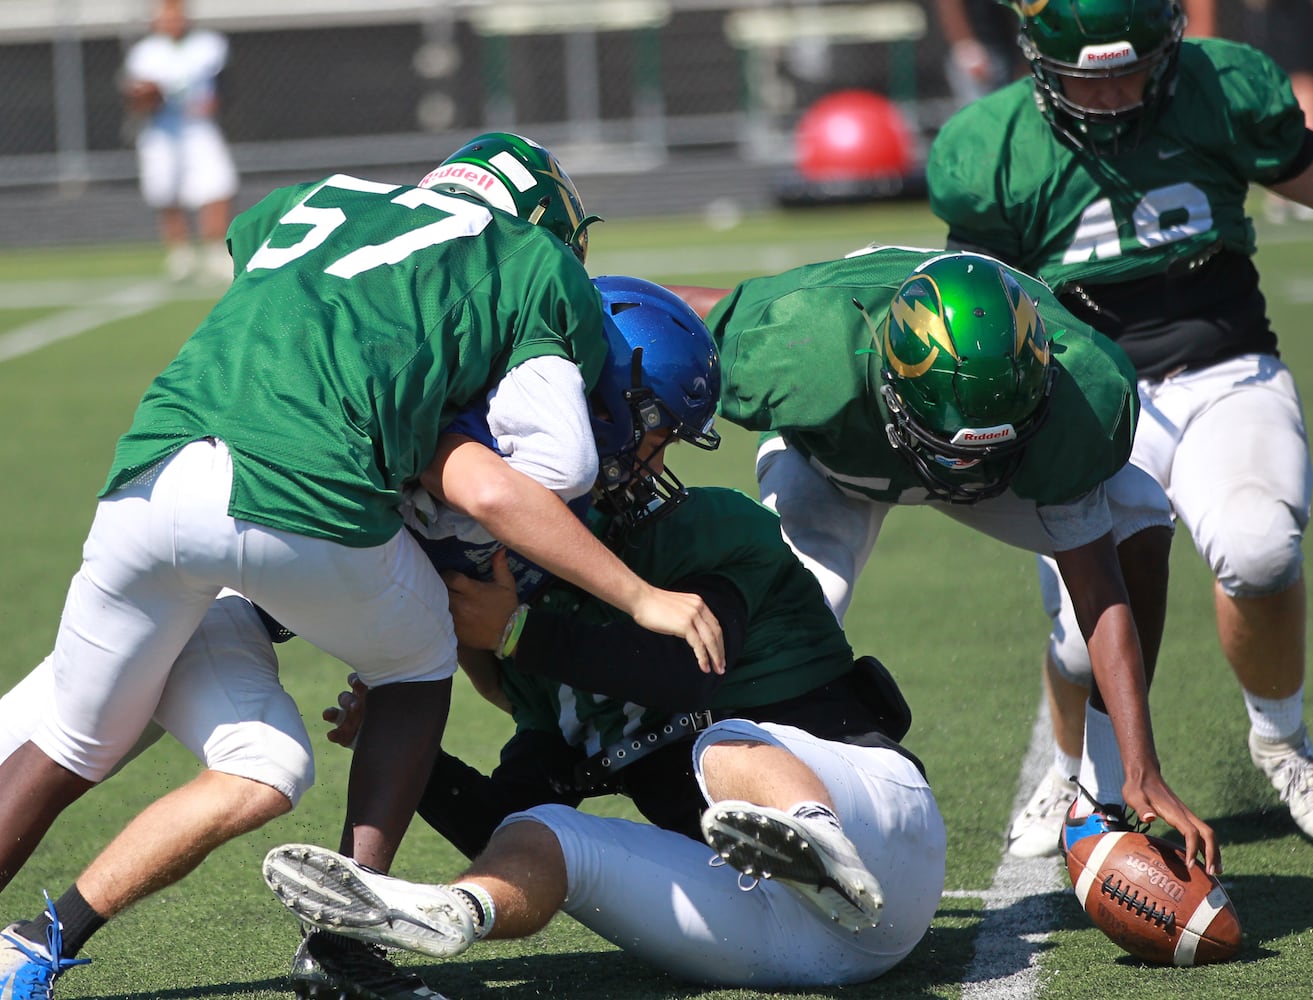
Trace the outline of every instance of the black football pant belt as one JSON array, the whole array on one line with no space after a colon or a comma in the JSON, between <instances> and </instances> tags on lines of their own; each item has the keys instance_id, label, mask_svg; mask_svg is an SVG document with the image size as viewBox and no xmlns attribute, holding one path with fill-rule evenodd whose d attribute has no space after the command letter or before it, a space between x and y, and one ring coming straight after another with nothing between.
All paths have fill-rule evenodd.
<instances>
[{"instance_id":1,"label":"black football pant belt","mask_svg":"<svg viewBox=\"0 0 1313 1000\"><path fill-rule=\"evenodd\" d=\"M574 774L576 789L585 792L608 781L620 769L664 746L686 739L708 728L714 720L710 709L673 716L660 726L634 733L580 762L575 767Z\"/></svg>"}]
</instances>

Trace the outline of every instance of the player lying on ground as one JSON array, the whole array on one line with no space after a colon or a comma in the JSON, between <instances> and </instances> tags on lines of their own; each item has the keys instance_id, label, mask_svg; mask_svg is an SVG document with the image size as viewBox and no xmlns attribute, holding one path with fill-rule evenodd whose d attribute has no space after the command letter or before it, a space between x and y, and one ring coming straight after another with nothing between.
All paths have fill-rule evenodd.
<instances>
[{"instance_id":1,"label":"player lying on ground","mask_svg":"<svg viewBox=\"0 0 1313 1000\"><path fill-rule=\"evenodd\" d=\"M555 583L522 607L514 576L500 563L492 581L449 580L464 665L475 664L470 648L503 654L480 683L510 706L519 730L488 779L445 757L430 779L420 813L475 860L450 886L419 886L380 876L322 848L293 845L272 850L264 870L272 888L305 922L367 941L452 957L478 939L531 935L561 909L628 951L684 979L764 988L859 982L880 975L906 956L925 933L937 907L944 876L945 829L918 761L898 743L911 719L888 673L869 659L857 664L814 579L784 544L775 515L740 493L714 488L684 490L664 467L663 448L707 423L716 407L714 382L689 392L705 369L711 341L682 361L683 378L669 368L696 316L656 286L600 278L604 302L631 347L641 347L647 387L614 396L597 433L603 462L592 526L639 575L701 592L725 628L728 669L723 676L704 674L684 651L610 613L601 602ZM651 824L588 815L569 807L588 795L614 790L629 795ZM633 370L622 360L617 380Z\"/></svg>"}]
</instances>

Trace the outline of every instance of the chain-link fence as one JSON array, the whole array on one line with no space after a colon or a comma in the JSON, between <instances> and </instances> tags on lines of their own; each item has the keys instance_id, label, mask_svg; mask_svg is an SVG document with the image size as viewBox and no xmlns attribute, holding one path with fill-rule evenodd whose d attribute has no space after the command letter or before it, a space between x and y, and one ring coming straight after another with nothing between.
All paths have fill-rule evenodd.
<instances>
[{"instance_id":1,"label":"chain-link fence","mask_svg":"<svg viewBox=\"0 0 1313 1000\"><path fill-rule=\"evenodd\" d=\"M466 0L347 4L330 0L192 0L192 19L227 34L232 52L224 79L224 126L244 167L259 171L333 160L358 163L428 157L448 137L486 128L516 128L565 143L598 143L615 152L663 156L672 148L709 143L733 145L751 159L778 157L793 116L815 96L838 87L859 86L887 92L916 113L924 102L946 96L937 46L923 44L935 29L926 7L913 1L779 3L761 0L556 0L500 3ZM132 175L116 81L126 47L145 30L148 8L144 0L0 0L0 175L4 184L110 179Z\"/></svg>"},{"instance_id":2,"label":"chain-link fence","mask_svg":"<svg viewBox=\"0 0 1313 1000\"><path fill-rule=\"evenodd\" d=\"M927 138L955 107L945 76L945 50L930 0L218 0L192 0L188 8L195 23L224 32L230 42L221 120L245 181L265 191L272 175L424 166L483 128L520 130L552 146L573 174L659 173L675 156L702 151L765 196L767 172L791 160L793 127L808 105L827 92L853 87L879 91L894 99L918 134ZM117 83L125 51L147 28L151 0L0 0L0 196L7 204L32 205L32 189L76 194L135 181L136 167ZM0 244L38 237L20 212L1 212ZM644 212L642 193L655 185L629 186L624 211ZM51 208L39 228L58 226L58 212ZM1219 4L1219 30L1227 25L1229 3Z\"/></svg>"}]
</instances>

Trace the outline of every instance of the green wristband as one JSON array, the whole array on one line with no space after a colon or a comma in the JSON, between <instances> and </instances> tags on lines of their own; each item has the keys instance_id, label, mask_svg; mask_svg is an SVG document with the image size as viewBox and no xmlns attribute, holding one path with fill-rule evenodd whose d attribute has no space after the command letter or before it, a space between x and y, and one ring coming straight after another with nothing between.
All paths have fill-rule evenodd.
<instances>
[{"instance_id":1,"label":"green wristband","mask_svg":"<svg viewBox=\"0 0 1313 1000\"><path fill-rule=\"evenodd\" d=\"M512 613L507 622L498 647L494 654L499 658L504 659L512 656L523 630L529 609L528 604L519 604Z\"/></svg>"}]
</instances>

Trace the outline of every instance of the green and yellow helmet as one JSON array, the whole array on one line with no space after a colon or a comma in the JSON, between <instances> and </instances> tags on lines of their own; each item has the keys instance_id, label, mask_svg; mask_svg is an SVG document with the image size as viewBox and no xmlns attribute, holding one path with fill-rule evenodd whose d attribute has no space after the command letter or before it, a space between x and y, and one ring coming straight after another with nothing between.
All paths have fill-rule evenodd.
<instances>
[{"instance_id":1,"label":"green and yellow helmet","mask_svg":"<svg viewBox=\"0 0 1313 1000\"><path fill-rule=\"evenodd\" d=\"M587 227L598 218L586 216L582 201L573 183L552 153L532 140L510 133L497 132L481 135L468 142L426 175L419 183L419 187L472 194L491 206L545 228L560 238L582 262L586 259L588 240Z\"/></svg>"},{"instance_id":2,"label":"green and yellow helmet","mask_svg":"<svg viewBox=\"0 0 1313 1000\"><path fill-rule=\"evenodd\" d=\"M1152 125L1174 90L1176 65L1186 18L1176 0L1014 0L1012 5L1022 17L1019 42L1034 76L1038 106L1053 128L1081 148L1097 155L1108 155L1134 148ZM1142 71L1148 73L1140 101L1114 109L1088 107L1066 95L1062 81L1073 78L1099 79L1125 76Z\"/></svg>"},{"instance_id":3,"label":"green and yellow helmet","mask_svg":"<svg viewBox=\"0 0 1313 1000\"><path fill-rule=\"evenodd\" d=\"M933 495L949 502L970 503L1003 493L1020 462L1025 447L1044 421L1056 369L1051 362L1049 341L1035 305L1008 269L995 259L972 253L947 253L924 262L899 286L880 329L881 395L890 419L886 429L893 446L914 468Z\"/></svg>"}]
</instances>

